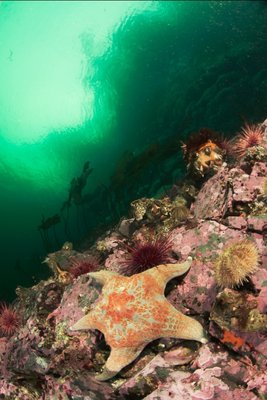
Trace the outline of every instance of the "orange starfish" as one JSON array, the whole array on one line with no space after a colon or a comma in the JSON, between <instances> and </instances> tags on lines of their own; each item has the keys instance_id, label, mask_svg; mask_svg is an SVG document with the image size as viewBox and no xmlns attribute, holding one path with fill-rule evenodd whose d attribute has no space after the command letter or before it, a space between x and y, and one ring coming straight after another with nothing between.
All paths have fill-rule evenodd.
<instances>
[{"instance_id":1,"label":"orange starfish","mask_svg":"<svg viewBox=\"0 0 267 400\"><path fill-rule=\"evenodd\" d=\"M111 352L102 373L95 378L99 380L106 380L114 376L124 367L135 359L149 342L162 337L170 337L195 340L204 343L208 342L201 324L192 318L184 315L172 306L164 296L164 290L167 283L170 279L183 274L190 268L192 260L190 257L186 262L179 264L166 264L155 267L130 277L126 277L110 271L91 272L89 275L103 285L102 296L91 311L69 329L74 330L97 329L104 333L106 341L111 348Z\"/></svg>"}]
</instances>

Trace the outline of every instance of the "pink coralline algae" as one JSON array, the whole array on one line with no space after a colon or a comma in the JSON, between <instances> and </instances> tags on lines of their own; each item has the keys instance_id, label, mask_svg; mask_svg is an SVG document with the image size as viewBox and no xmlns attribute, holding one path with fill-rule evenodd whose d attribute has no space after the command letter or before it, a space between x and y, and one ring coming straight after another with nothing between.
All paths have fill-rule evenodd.
<instances>
[{"instance_id":1,"label":"pink coralline algae","mask_svg":"<svg viewBox=\"0 0 267 400\"><path fill-rule=\"evenodd\" d=\"M218 173L208 180L206 184L201 189L198 195L197 199L192 208L192 209L197 219L213 219L218 220L230 216L249 216L256 208L257 203L261 202L257 199L260 197L265 178L267 174L267 165L263 162L258 162L251 166L252 170L250 174L241 169L241 167L229 168L229 166L223 166Z\"/></svg>"},{"instance_id":2,"label":"pink coralline algae","mask_svg":"<svg viewBox=\"0 0 267 400\"><path fill-rule=\"evenodd\" d=\"M160 199L146 199L136 200L139 212L120 221L117 227L101 236L92 247L84 248L84 252L76 252L68 242L56 252L48 255L47 260L53 275L29 289L18 287L14 308L21 319L15 329L0 332L0 398L24 400L111 399L125 400L135 399L158 400L172 399L195 400L248 400L265 399L267 394L267 201L266 193L267 158L267 120L261 125L262 139L260 144L246 151L242 158L226 160L212 177L205 176L201 185L185 179L184 188L194 188L194 195L187 198L185 189L180 193L179 184L169 190L176 195ZM181 276L170 280L165 289L166 304L196 321L208 334L208 344L171 337L160 338L147 344L131 364L117 371L117 375L106 382L99 382L94 378L102 372L110 353L106 340L109 329L105 322L115 325L119 333L121 316L126 317L128 328L140 316L127 308L127 299L114 292L110 320L103 319L106 337L95 329L76 332L70 329L79 320L101 305L103 285L86 273L73 279L70 273L72 266L88 261L93 256L99 260L98 272L102 270L109 274L118 273L127 254L127 247L137 241L155 240L159 232L170 239L169 263L179 264L192 257L191 268ZM248 240L258 248L258 266L239 284L224 288L215 279L216 260L227 246ZM170 210L175 206L175 196L183 198L190 210L186 219L177 223L175 216L164 208L167 204ZM133 333L140 342L144 335L141 324ZM158 319L164 319L164 310L158 307ZM149 206L144 210L141 205L156 205L151 215ZM148 305L143 300L141 309L146 313ZM151 284L148 291L152 298L154 288ZM124 308L118 307L124 302Z\"/></svg>"}]
</instances>

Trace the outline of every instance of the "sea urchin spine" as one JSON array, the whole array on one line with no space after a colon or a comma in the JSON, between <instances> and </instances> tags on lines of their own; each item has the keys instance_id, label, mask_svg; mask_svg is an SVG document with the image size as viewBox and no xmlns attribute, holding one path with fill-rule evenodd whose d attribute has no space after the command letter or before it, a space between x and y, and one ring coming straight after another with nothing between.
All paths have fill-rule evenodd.
<instances>
[{"instance_id":1,"label":"sea urchin spine","mask_svg":"<svg viewBox=\"0 0 267 400\"><path fill-rule=\"evenodd\" d=\"M258 263L258 250L255 244L251 241L246 239L239 242L234 243L224 248L219 256L215 262L215 278L218 284L222 287L226 287L230 288L241 284L246 281L248 276L253 273L257 269Z\"/></svg>"},{"instance_id":2,"label":"sea urchin spine","mask_svg":"<svg viewBox=\"0 0 267 400\"><path fill-rule=\"evenodd\" d=\"M96 271L97 270L99 266L99 262L97 258L91 257L91 258L84 260L79 260L74 262L69 270L69 273L75 278L79 277L79 276L87 273Z\"/></svg>"},{"instance_id":3,"label":"sea urchin spine","mask_svg":"<svg viewBox=\"0 0 267 400\"><path fill-rule=\"evenodd\" d=\"M173 244L167 239L163 238L159 238L151 242L136 243L133 247L127 246L128 252L125 260L121 262L121 266L120 271L124 274L130 276L144 271L157 265L158 265L170 262L169 253Z\"/></svg>"},{"instance_id":4,"label":"sea urchin spine","mask_svg":"<svg viewBox=\"0 0 267 400\"><path fill-rule=\"evenodd\" d=\"M10 306L9 306L5 303L1 303L0 308L0 333L1 333L5 336L9 336L13 335L19 325L19 318L17 312Z\"/></svg>"},{"instance_id":5,"label":"sea urchin spine","mask_svg":"<svg viewBox=\"0 0 267 400\"><path fill-rule=\"evenodd\" d=\"M248 149L261 144L263 140L263 133L262 129L260 125L249 124L245 124L245 126L241 128L241 133L237 136L237 140L234 146L234 153L240 158L244 157L245 156Z\"/></svg>"}]
</instances>

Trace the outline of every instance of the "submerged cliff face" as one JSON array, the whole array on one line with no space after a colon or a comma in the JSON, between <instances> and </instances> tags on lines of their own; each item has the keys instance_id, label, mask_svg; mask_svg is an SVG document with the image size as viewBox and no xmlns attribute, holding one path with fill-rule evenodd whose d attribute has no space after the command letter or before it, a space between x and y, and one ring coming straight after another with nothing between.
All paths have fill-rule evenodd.
<instances>
[{"instance_id":1,"label":"submerged cliff face","mask_svg":"<svg viewBox=\"0 0 267 400\"><path fill-rule=\"evenodd\" d=\"M46 276L40 262L46 253L54 251L67 240L77 244L89 231L93 241L128 212L129 203L137 198L154 196L164 187L171 186L184 173L178 150L180 142L192 131L204 126L219 130L229 136L233 135L243 120L260 121L265 118L267 99L267 75L266 60L267 38L267 8L264 1L205 1L198 1L82 2L0 2L0 38L1 42L0 109L0 217L3 227L0 231L1 259L4 265L0 287L1 299L13 301L15 289L18 284L29 286ZM83 193L83 202L62 211L61 207L67 199L71 181L81 173L82 166L88 160L94 170ZM43 219L59 221L43 231L36 228L44 226Z\"/></svg>"},{"instance_id":2,"label":"submerged cliff face","mask_svg":"<svg viewBox=\"0 0 267 400\"><path fill-rule=\"evenodd\" d=\"M169 398L200 399L225 398L231 400L264 398L267 392L267 289L267 120L261 126L263 134L260 145L249 147L242 156L223 163L212 177L188 177L173 187L165 197L154 199L138 199L132 203L132 215L118 222L117 226L101 237L88 249L84 243L84 252L76 252L68 242L61 250L48 255L47 261L54 275L29 289L19 287L14 308L19 324L9 336L2 331L0 339L0 399L126 399L130 398L161 399ZM179 311L198 320L208 333L208 344L203 344L169 338L161 338L147 345L138 358L108 382L99 383L94 376L100 372L109 354L109 349L102 334L95 330L79 332L70 331L70 327L93 308L101 293L101 287L90 275L90 271L101 270L114 271L130 275L141 266L133 263L141 259L140 251L145 251L148 258L155 260L160 259L142 246L158 246L164 262L174 263L186 260L190 255L193 259L192 266L186 275L170 281L165 292L168 301Z\"/></svg>"}]
</instances>

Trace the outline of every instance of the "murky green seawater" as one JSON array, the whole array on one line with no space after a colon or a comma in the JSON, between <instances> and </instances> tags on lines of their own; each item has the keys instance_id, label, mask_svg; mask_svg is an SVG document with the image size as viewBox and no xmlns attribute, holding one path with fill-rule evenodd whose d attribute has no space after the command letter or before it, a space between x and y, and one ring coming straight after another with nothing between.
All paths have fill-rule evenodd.
<instances>
[{"instance_id":1,"label":"murky green seawater","mask_svg":"<svg viewBox=\"0 0 267 400\"><path fill-rule=\"evenodd\" d=\"M38 279L47 273L47 268L40 264L46 253L58 248L67 239L77 243L86 236L92 239L127 213L129 201L139 197L155 195L163 185L167 187L182 175L184 167L179 152L179 139L204 125L232 136L245 119L257 122L267 117L267 7L265 2L250 1L185 1L54 2L0 2L0 177L1 193L0 222L1 266L0 299L12 299L16 285L31 285L33 275ZM71 179L80 174L87 159L93 169L83 193L84 202L60 213L63 202L67 199ZM62 221L41 236L37 228L43 219L58 213ZM165 152L159 156L156 141L169 141Z\"/></svg>"}]
</instances>

